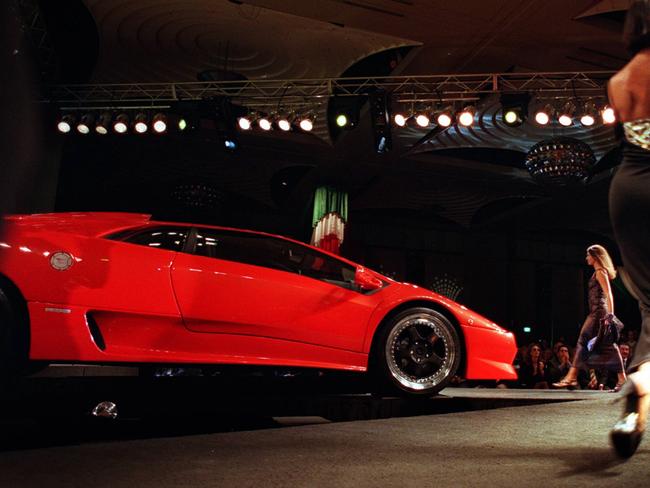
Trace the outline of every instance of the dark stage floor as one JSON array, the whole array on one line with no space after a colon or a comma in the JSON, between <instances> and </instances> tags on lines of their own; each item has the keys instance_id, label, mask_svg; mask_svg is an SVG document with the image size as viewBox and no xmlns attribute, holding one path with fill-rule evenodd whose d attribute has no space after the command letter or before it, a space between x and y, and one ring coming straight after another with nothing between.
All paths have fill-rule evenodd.
<instances>
[{"instance_id":1,"label":"dark stage floor","mask_svg":"<svg viewBox=\"0 0 650 488\"><path fill-rule=\"evenodd\" d=\"M621 464L610 451L606 434L623 406L611 404L617 395L611 393L448 388L438 397L413 401L359 393L360 384L350 383L341 391L340 384L299 378L249 379L245 387L238 381L209 378L164 378L144 381L138 378L30 378L3 395L0 425L0 487L131 487L298 486L303 487L448 486L646 486L650 447L647 441L633 459ZM116 420L98 419L87 414L98 400L114 400L121 414Z\"/></svg>"}]
</instances>

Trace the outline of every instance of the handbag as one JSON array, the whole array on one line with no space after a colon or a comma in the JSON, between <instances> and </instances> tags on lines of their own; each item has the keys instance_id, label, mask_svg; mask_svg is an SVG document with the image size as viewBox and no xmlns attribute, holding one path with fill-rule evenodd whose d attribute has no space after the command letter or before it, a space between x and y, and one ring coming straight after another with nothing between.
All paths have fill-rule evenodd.
<instances>
[{"instance_id":1,"label":"handbag","mask_svg":"<svg viewBox=\"0 0 650 488\"><path fill-rule=\"evenodd\" d=\"M588 351L592 352L597 351L603 347L617 343L624 325L614 314L610 313L600 320L598 332L596 336L589 341L588 340L587 347Z\"/></svg>"}]
</instances>

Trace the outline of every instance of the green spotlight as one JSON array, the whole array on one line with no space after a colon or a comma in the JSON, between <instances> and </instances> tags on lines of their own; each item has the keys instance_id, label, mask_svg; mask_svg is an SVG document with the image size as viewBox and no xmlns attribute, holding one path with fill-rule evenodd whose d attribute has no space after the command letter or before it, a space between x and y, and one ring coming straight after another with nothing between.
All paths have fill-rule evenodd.
<instances>
[{"instance_id":1,"label":"green spotlight","mask_svg":"<svg viewBox=\"0 0 650 488\"><path fill-rule=\"evenodd\" d=\"M344 114L338 114L336 118L336 123L338 127L345 127L348 123L348 117Z\"/></svg>"},{"instance_id":2,"label":"green spotlight","mask_svg":"<svg viewBox=\"0 0 650 488\"><path fill-rule=\"evenodd\" d=\"M511 125L517 124L517 123L521 121L521 120L518 113L514 110L511 109L504 112L504 120L506 124Z\"/></svg>"},{"instance_id":3,"label":"green spotlight","mask_svg":"<svg viewBox=\"0 0 650 488\"><path fill-rule=\"evenodd\" d=\"M187 122L185 118L180 118L178 122L178 126L179 130L183 131L184 130L187 128Z\"/></svg>"}]
</instances>

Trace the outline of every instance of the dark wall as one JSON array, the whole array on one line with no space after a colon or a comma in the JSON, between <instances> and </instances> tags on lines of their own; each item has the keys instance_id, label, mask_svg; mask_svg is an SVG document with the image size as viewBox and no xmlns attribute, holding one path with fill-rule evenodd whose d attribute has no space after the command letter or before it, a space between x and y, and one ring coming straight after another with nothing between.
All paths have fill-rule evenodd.
<instances>
[{"instance_id":1,"label":"dark wall","mask_svg":"<svg viewBox=\"0 0 650 488\"><path fill-rule=\"evenodd\" d=\"M0 64L0 90L2 113L0 120L0 212L35 212L52 210L54 206L59 159L59 142L47 125L51 120L43 106L35 101L40 98L38 72L33 49L21 25L19 12L13 6L14 2L3 2L0 12L0 40L2 46Z\"/></svg>"},{"instance_id":2,"label":"dark wall","mask_svg":"<svg viewBox=\"0 0 650 488\"><path fill-rule=\"evenodd\" d=\"M348 242L344 243L344 250L351 258L383 272L396 279L410 282L430 288L436 277L446 275L456 278L463 288L457 300L516 333L519 344L541 339L555 341L561 338L574 343L588 311L587 294L587 281L594 270L585 264L585 248L598 241L611 250L614 258L618 259L616 245L601 236L566 231L542 235L524 232L494 233L476 231L469 229L427 229L425 221L420 226L386 222L380 219L361 216L356 220L353 211L349 228ZM635 301L620 286L613 286L617 314L631 328L638 328L640 319ZM526 326L533 330L528 335L522 331Z\"/></svg>"}]
</instances>

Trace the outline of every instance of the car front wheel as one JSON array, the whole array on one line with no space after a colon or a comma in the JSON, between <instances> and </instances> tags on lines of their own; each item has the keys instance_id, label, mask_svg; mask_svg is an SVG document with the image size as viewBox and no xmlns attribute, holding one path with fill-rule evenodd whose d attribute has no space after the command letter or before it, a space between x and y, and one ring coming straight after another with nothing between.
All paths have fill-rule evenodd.
<instances>
[{"instance_id":1,"label":"car front wheel","mask_svg":"<svg viewBox=\"0 0 650 488\"><path fill-rule=\"evenodd\" d=\"M375 367L383 383L392 389L407 394L432 395L442 390L456 373L460 363L462 349L458 333L448 318L436 311L425 307L419 307L406 310L393 317L382 329L378 338L378 345L375 350Z\"/></svg>"}]
</instances>

